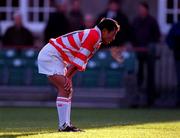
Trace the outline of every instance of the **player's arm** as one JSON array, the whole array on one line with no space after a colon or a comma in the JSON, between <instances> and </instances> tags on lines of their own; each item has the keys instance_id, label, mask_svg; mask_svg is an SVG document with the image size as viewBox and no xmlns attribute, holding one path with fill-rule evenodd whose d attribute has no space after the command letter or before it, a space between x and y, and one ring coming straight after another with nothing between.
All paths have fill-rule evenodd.
<instances>
[{"instance_id":1,"label":"player's arm","mask_svg":"<svg viewBox=\"0 0 180 138\"><path fill-rule=\"evenodd\" d=\"M65 78L65 80L64 89L69 92L70 90L71 92L72 86L72 78L75 74L77 71L78 70L76 66L72 65L71 64L68 68Z\"/></svg>"},{"instance_id":2,"label":"player's arm","mask_svg":"<svg viewBox=\"0 0 180 138\"><path fill-rule=\"evenodd\" d=\"M72 79L72 78L78 70L78 68L74 65L70 65L68 68L66 75L67 78Z\"/></svg>"},{"instance_id":3,"label":"player's arm","mask_svg":"<svg viewBox=\"0 0 180 138\"><path fill-rule=\"evenodd\" d=\"M84 71L86 67L89 56L93 53L91 52L94 51L94 45L96 45L97 41L98 43L99 37L98 33L94 30L92 31L90 31L88 35L84 35L87 36L83 39L85 40L82 40L82 44L80 49L73 62L73 65L75 65L79 71Z\"/></svg>"}]
</instances>

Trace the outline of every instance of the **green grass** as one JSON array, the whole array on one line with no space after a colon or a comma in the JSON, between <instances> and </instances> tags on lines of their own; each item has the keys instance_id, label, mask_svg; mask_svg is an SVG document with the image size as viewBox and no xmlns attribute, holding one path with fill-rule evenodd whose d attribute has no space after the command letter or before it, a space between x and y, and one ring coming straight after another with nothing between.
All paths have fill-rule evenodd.
<instances>
[{"instance_id":1,"label":"green grass","mask_svg":"<svg viewBox=\"0 0 180 138\"><path fill-rule=\"evenodd\" d=\"M57 114L55 108L0 108L0 138L180 138L180 110L150 109L152 110L144 109L133 110L129 109L72 109L72 120L75 125L85 130L85 132L72 133L67 133L57 132Z\"/></svg>"}]
</instances>

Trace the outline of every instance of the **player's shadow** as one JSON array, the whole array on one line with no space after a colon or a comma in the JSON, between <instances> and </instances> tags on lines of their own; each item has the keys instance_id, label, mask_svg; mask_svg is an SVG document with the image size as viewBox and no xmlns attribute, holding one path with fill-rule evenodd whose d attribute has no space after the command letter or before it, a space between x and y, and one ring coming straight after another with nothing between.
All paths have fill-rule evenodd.
<instances>
[{"instance_id":1,"label":"player's shadow","mask_svg":"<svg viewBox=\"0 0 180 138\"><path fill-rule=\"evenodd\" d=\"M75 121L74 123L81 128L87 129L100 128L118 126L123 127L128 126L132 126L144 124L162 123L171 122L176 122L180 121L180 110L176 109L132 109L121 109L117 111L115 110L111 110L110 108L109 113L110 113L108 116L107 111L106 111L99 109L95 110L97 111L92 111L94 112L94 116L93 113L90 111L88 114L86 111L86 115L80 114L82 115L76 116L76 114L74 118L81 118L81 123L78 124L78 119L76 123Z\"/></svg>"},{"instance_id":2,"label":"player's shadow","mask_svg":"<svg viewBox=\"0 0 180 138\"><path fill-rule=\"evenodd\" d=\"M114 127L118 126L119 127L134 126L143 124L147 124L172 122L176 122L180 121L180 110L170 109L74 109L76 110L72 110L72 124L82 129L89 130L99 128L97 129L108 127ZM41 115L40 113L41 118L38 118L37 122L37 126L33 127L31 127L32 131L30 133L29 129L25 129L21 130L22 129L15 130L7 129L3 131L4 135L1 135L0 138L16 138L22 136L30 136L40 134L58 133L57 132L56 124L57 122L56 117L53 115L57 113L56 112L55 110L47 110L51 113L49 114L48 115L48 119L47 117L43 118L42 115L46 116L43 111ZM44 125L39 122L44 122L42 121L46 121L47 126L42 126ZM11 132L14 132L19 134L11 134ZM34 120L33 116L30 120ZM40 128L39 131L37 131L39 127ZM142 126L138 126L137 128L141 127ZM152 126L151 129L153 129ZM23 133L20 132L23 131Z\"/></svg>"},{"instance_id":3,"label":"player's shadow","mask_svg":"<svg viewBox=\"0 0 180 138\"><path fill-rule=\"evenodd\" d=\"M1 136L0 137L1 138L16 138L20 136L26 136L30 134L6 134Z\"/></svg>"},{"instance_id":4,"label":"player's shadow","mask_svg":"<svg viewBox=\"0 0 180 138\"><path fill-rule=\"evenodd\" d=\"M30 136L40 134L45 134L48 133L46 134L53 133L55 132L37 132L31 133L33 132L30 133L26 132L28 133L18 134L5 134L0 136L0 138L14 138L26 136Z\"/></svg>"}]
</instances>

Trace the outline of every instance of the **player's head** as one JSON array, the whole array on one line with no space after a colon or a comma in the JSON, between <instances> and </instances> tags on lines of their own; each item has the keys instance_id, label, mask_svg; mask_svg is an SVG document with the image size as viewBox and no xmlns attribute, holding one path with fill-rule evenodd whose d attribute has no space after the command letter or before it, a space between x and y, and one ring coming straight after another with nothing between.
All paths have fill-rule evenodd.
<instances>
[{"instance_id":1,"label":"player's head","mask_svg":"<svg viewBox=\"0 0 180 138\"><path fill-rule=\"evenodd\" d=\"M108 44L115 39L115 37L117 33L120 29L120 25L117 23L118 22L114 20L109 18L103 18L97 26L101 31L102 37L102 41L104 44Z\"/></svg>"}]
</instances>

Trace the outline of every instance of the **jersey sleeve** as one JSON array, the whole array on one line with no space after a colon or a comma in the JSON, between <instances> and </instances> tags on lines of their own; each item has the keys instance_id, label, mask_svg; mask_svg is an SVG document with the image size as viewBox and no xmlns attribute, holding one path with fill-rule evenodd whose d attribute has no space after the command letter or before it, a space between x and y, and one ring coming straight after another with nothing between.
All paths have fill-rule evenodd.
<instances>
[{"instance_id":1,"label":"jersey sleeve","mask_svg":"<svg viewBox=\"0 0 180 138\"><path fill-rule=\"evenodd\" d=\"M99 39L99 35L97 31L93 30L89 30L89 32L85 32L83 37L82 38L82 43L81 47L76 56L74 60L73 59L73 63L76 67L77 65L78 70L80 71L84 71L86 67L87 63L88 60L90 56L94 50L94 46L98 43Z\"/></svg>"}]
</instances>

